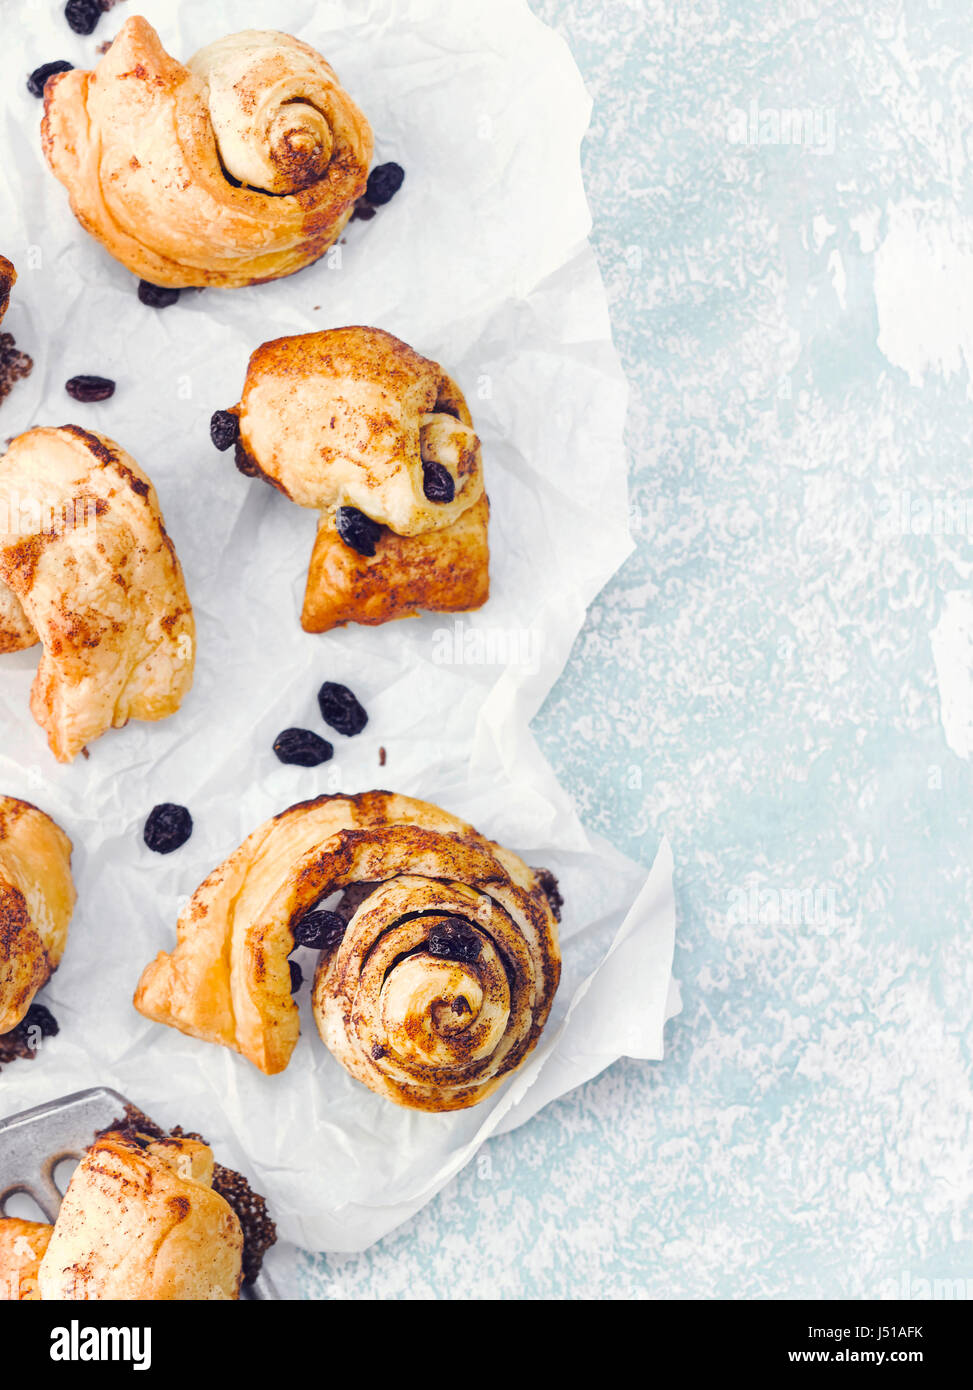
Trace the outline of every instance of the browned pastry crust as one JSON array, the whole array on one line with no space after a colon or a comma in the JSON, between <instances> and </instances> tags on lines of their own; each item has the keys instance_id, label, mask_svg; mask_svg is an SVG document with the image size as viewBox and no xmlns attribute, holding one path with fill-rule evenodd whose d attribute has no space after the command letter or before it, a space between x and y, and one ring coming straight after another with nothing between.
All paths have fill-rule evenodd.
<instances>
[{"instance_id":1,"label":"browned pastry crust","mask_svg":"<svg viewBox=\"0 0 973 1390\"><path fill-rule=\"evenodd\" d=\"M46 1223L0 1217L0 1301L39 1301L38 1275L40 1263L47 1248L54 1228Z\"/></svg>"},{"instance_id":2,"label":"browned pastry crust","mask_svg":"<svg viewBox=\"0 0 973 1390\"><path fill-rule=\"evenodd\" d=\"M317 509L321 516L309 570L301 622L305 630L319 633L349 622L374 625L426 611L466 611L480 607L489 596L488 502L483 489L481 448L462 391L440 366L383 330L354 326L279 339L263 344L251 357L242 399L234 409L241 427L236 461L243 472L259 476L300 505ZM373 557L361 553L343 540L336 526L339 508L356 508L381 527ZM449 474L454 494L450 501L431 501L424 488L425 468L432 463Z\"/></svg>"},{"instance_id":3,"label":"browned pastry crust","mask_svg":"<svg viewBox=\"0 0 973 1390\"><path fill-rule=\"evenodd\" d=\"M324 59L301 40L273 31L246 31L209 45L185 65L169 56L146 18L131 16L93 72L76 69L53 77L46 85L42 144L51 169L67 189L75 216L111 253L137 275L159 286L240 286L285 276L318 259L339 236L366 184L373 145L371 129Z\"/></svg>"},{"instance_id":4,"label":"browned pastry crust","mask_svg":"<svg viewBox=\"0 0 973 1390\"><path fill-rule=\"evenodd\" d=\"M2 321L8 306L10 291L17 279L17 275L13 264L0 254L0 323Z\"/></svg>"},{"instance_id":5,"label":"browned pastry crust","mask_svg":"<svg viewBox=\"0 0 973 1390\"><path fill-rule=\"evenodd\" d=\"M229 1204L212 1189L214 1160L208 1145L181 1137L142 1142L118 1131L98 1136L72 1176L39 1270L38 1283L42 1300L232 1300L239 1297L243 1240L239 1221Z\"/></svg>"},{"instance_id":6,"label":"browned pastry crust","mask_svg":"<svg viewBox=\"0 0 973 1390\"><path fill-rule=\"evenodd\" d=\"M0 465L0 559L0 652L18 649L39 636L44 648L31 694L31 710L58 761L67 762L109 727L121 727L130 719L157 720L174 713L191 685L195 655L195 628L179 562L165 527L154 487L132 458L110 439L71 425L57 429L37 428L15 438ZM24 498L45 504L25 521Z\"/></svg>"},{"instance_id":7,"label":"browned pastry crust","mask_svg":"<svg viewBox=\"0 0 973 1390\"><path fill-rule=\"evenodd\" d=\"M459 1109L479 1102L522 1062L536 1042L549 1014L560 973L557 923L542 874L437 806L379 790L355 796L325 796L292 807L261 826L205 880L179 918L176 950L159 955L144 971L133 1002L143 1015L197 1037L235 1049L269 1075L286 1068L299 1035L298 1009L292 996L288 956L294 947L293 927L316 903L349 886L369 885L336 949L321 956L312 999L321 1038L351 1073L376 1092L410 1108L435 1111ZM431 939L437 926L445 939L463 942L459 960L447 957Z\"/></svg>"},{"instance_id":8,"label":"browned pastry crust","mask_svg":"<svg viewBox=\"0 0 973 1390\"><path fill-rule=\"evenodd\" d=\"M29 803L16 798L4 796L0 798L0 1034L6 1034L22 1021L37 991L47 983L62 958L76 897L70 870L72 842L50 817Z\"/></svg>"}]
</instances>

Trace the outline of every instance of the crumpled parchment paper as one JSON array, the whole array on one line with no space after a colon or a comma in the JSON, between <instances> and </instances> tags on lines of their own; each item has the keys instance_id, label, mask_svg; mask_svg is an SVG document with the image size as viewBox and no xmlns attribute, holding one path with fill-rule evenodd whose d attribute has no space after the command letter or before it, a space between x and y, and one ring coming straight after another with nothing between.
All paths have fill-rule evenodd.
<instances>
[{"instance_id":1,"label":"crumpled parchment paper","mask_svg":"<svg viewBox=\"0 0 973 1390\"><path fill-rule=\"evenodd\" d=\"M152 476L185 571L199 631L195 686L176 717L107 733L69 768L56 765L27 709L37 650L0 658L0 788L45 808L72 836L79 901L63 966L43 995L62 1025L34 1062L9 1065L0 1076L2 1114L93 1084L114 1085L161 1122L198 1128L268 1196L283 1237L312 1249L360 1250L409 1216L454 1174L489 1135L513 1127L623 1054L661 1058L663 1020L679 1006L670 975L674 928L670 856L664 844L647 881L644 870L585 832L526 728L564 665L591 599L630 550L622 431L627 392L612 346L605 297L590 247L578 152L591 106L567 48L518 1L380 0L189 3L143 0L142 10L182 60L219 35L248 27L286 28L323 51L375 127L377 163L395 158L407 170L403 191L370 221L350 223L338 251L293 278L246 290L189 292L164 312L140 305L133 277L78 227L39 149L40 103L26 91L27 72L57 57L88 67L136 3L118 3L87 40L71 34L55 1L22 7L4 42L0 247L20 271L6 325L37 365L2 406L0 438L39 424L81 423L115 437ZM559 877L565 897L563 979L549 1027L529 1061L492 1099L466 1113L433 1116L400 1110L350 1079L319 1041L302 993L302 1038L286 1073L268 1079L238 1056L142 1020L129 1001L143 965L174 942L177 912L205 875L261 821L295 801L329 790L357 791L379 786L434 800ZM273 336L353 323L381 325L444 364L465 389L483 445L491 507L492 599L481 612L308 636L297 620L316 518L235 469L208 441L210 413L238 400L250 350ZM270 746L283 726L322 727L314 695L325 678L350 684L371 716L361 737L334 740L335 760L313 770L279 765ZM150 854L140 836L147 811L165 799L190 806L194 837L171 857ZM79 372L116 378L114 398L86 407L67 398L63 382Z\"/></svg>"}]
</instances>

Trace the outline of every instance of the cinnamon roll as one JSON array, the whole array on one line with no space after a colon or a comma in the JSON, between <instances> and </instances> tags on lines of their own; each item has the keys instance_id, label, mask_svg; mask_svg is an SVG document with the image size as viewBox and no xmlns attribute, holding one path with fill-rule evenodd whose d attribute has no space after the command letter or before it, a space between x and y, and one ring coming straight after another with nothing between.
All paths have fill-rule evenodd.
<instances>
[{"instance_id":1,"label":"cinnamon roll","mask_svg":"<svg viewBox=\"0 0 973 1390\"><path fill-rule=\"evenodd\" d=\"M371 128L326 61L307 44L277 31L244 31L207 46L185 65L168 56L151 24L137 16L128 19L93 73L75 69L52 77L46 84L42 143L51 169L66 188L76 217L118 261L152 284L167 287L248 285L288 275L320 257L341 233L366 185L373 144Z\"/></svg>"},{"instance_id":2,"label":"cinnamon roll","mask_svg":"<svg viewBox=\"0 0 973 1390\"><path fill-rule=\"evenodd\" d=\"M349 622L372 625L417 614L417 610L464 611L481 607L489 595L488 502L484 489L480 444L463 393L443 369L382 329L357 326L282 338L263 344L251 357L241 402L226 413L238 419L237 465L244 473L260 476L299 505L317 510L321 516L309 568L301 622L306 631L321 632Z\"/></svg>"},{"instance_id":3,"label":"cinnamon roll","mask_svg":"<svg viewBox=\"0 0 973 1390\"><path fill-rule=\"evenodd\" d=\"M0 254L0 322L2 322L9 303L10 292L17 279L17 275L13 264Z\"/></svg>"},{"instance_id":4,"label":"cinnamon roll","mask_svg":"<svg viewBox=\"0 0 973 1390\"><path fill-rule=\"evenodd\" d=\"M154 488L134 460L111 439L69 424L60 428L36 428L16 438L0 461L0 653L42 642L44 649L32 690L30 711L47 734L54 757L66 763L109 727L122 727L130 718L155 721L174 713L191 685L195 654L194 622L179 562L165 527Z\"/></svg>"},{"instance_id":5,"label":"cinnamon roll","mask_svg":"<svg viewBox=\"0 0 973 1390\"><path fill-rule=\"evenodd\" d=\"M70 869L72 844L55 821L30 803L8 796L0 796L0 1035L8 1033L23 1020L35 996L58 967L64 951L75 900L75 892Z\"/></svg>"},{"instance_id":6,"label":"cinnamon roll","mask_svg":"<svg viewBox=\"0 0 973 1390\"><path fill-rule=\"evenodd\" d=\"M147 1017L238 1051L270 1075L287 1067L300 1032L288 958L295 945L295 930L317 904L340 891L344 896L332 918L340 925L322 944L312 997L317 1028L324 1042L350 1073L374 1091L403 1106L433 1112L470 1107L491 1093L527 1056L547 1021L560 975L556 888L549 874L529 868L518 856L480 835L472 826L431 804L378 790L353 796L324 796L292 807L261 826L204 881L179 919L175 952L161 954L145 969L136 993L134 1006Z\"/></svg>"}]
</instances>

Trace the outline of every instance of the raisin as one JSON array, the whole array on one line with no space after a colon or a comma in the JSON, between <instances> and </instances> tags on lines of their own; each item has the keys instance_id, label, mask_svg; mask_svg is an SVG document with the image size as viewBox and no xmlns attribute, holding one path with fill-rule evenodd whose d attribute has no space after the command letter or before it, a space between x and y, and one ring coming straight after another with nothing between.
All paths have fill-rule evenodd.
<instances>
[{"instance_id":1,"label":"raisin","mask_svg":"<svg viewBox=\"0 0 973 1390\"><path fill-rule=\"evenodd\" d=\"M310 730L289 727L280 733L274 743L273 748L279 760L283 763L309 767L317 766L333 757L333 746Z\"/></svg>"},{"instance_id":2,"label":"raisin","mask_svg":"<svg viewBox=\"0 0 973 1390\"><path fill-rule=\"evenodd\" d=\"M298 991L303 983L303 973L299 964L294 961L289 961L290 974L291 980L291 992L294 993Z\"/></svg>"},{"instance_id":3,"label":"raisin","mask_svg":"<svg viewBox=\"0 0 973 1390\"><path fill-rule=\"evenodd\" d=\"M355 220L370 221L376 214L376 209L368 204L363 198L355 206L351 220Z\"/></svg>"},{"instance_id":4,"label":"raisin","mask_svg":"<svg viewBox=\"0 0 973 1390\"><path fill-rule=\"evenodd\" d=\"M448 503L453 500L455 493L455 487L453 478L448 469L440 463L432 462L423 465L423 485L425 496L431 501L439 503Z\"/></svg>"},{"instance_id":5,"label":"raisin","mask_svg":"<svg viewBox=\"0 0 973 1390\"><path fill-rule=\"evenodd\" d=\"M70 396L77 401L85 403L99 402L110 398L114 393L116 388L114 380L94 375L78 375L68 380L65 385L65 389Z\"/></svg>"},{"instance_id":6,"label":"raisin","mask_svg":"<svg viewBox=\"0 0 973 1390\"><path fill-rule=\"evenodd\" d=\"M470 1005L464 996L458 996L452 1003L451 1008L452 1012L457 1015L467 1014L471 1012Z\"/></svg>"},{"instance_id":7,"label":"raisin","mask_svg":"<svg viewBox=\"0 0 973 1390\"><path fill-rule=\"evenodd\" d=\"M535 871L537 878L537 884L547 898L552 914L557 922L561 922L561 911L564 901L563 896L560 891L557 878L549 869L539 869Z\"/></svg>"},{"instance_id":8,"label":"raisin","mask_svg":"<svg viewBox=\"0 0 973 1390\"><path fill-rule=\"evenodd\" d=\"M182 846L191 836L193 829L193 822L189 810L182 805L171 803L162 803L155 806L147 818L143 832L143 839L148 849L161 854L168 854Z\"/></svg>"},{"instance_id":9,"label":"raisin","mask_svg":"<svg viewBox=\"0 0 973 1390\"><path fill-rule=\"evenodd\" d=\"M45 1005L36 1002L31 1004L22 1022L24 1029L38 1028L42 1037L56 1036L59 1032L59 1025L51 1012Z\"/></svg>"},{"instance_id":10,"label":"raisin","mask_svg":"<svg viewBox=\"0 0 973 1390\"><path fill-rule=\"evenodd\" d=\"M164 308L170 306L178 300L180 295L180 289L157 286L143 279L139 281L138 292L138 298L142 304L155 308Z\"/></svg>"},{"instance_id":11,"label":"raisin","mask_svg":"<svg viewBox=\"0 0 973 1390\"><path fill-rule=\"evenodd\" d=\"M211 441L218 450L224 451L237 442L239 432L239 421L236 415L231 412L223 410L218 410L211 416L210 429Z\"/></svg>"},{"instance_id":12,"label":"raisin","mask_svg":"<svg viewBox=\"0 0 973 1390\"><path fill-rule=\"evenodd\" d=\"M43 98L46 81L52 76L62 72L73 70L74 64L63 60L56 60L37 67L29 76L27 82L28 89L34 97Z\"/></svg>"},{"instance_id":13,"label":"raisin","mask_svg":"<svg viewBox=\"0 0 973 1390\"><path fill-rule=\"evenodd\" d=\"M359 734L365 727L368 721L368 715L351 690L341 684L329 681L323 683L318 692L318 703L323 721L342 735L351 736Z\"/></svg>"},{"instance_id":14,"label":"raisin","mask_svg":"<svg viewBox=\"0 0 973 1390\"><path fill-rule=\"evenodd\" d=\"M345 933L346 923L337 913L326 910L318 910L305 915L293 928L293 936L295 945L321 950L332 950L339 945Z\"/></svg>"},{"instance_id":15,"label":"raisin","mask_svg":"<svg viewBox=\"0 0 973 1390\"><path fill-rule=\"evenodd\" d=\"M375 555L377 545L382 533L382 527L359 510L348 505L337 508L336 519L336 526L341 539L351 548L359 554L370 557Z\"/></svg>"},{"instance_id":16,"label":"raisin","mask_svg":"<svg viewBox=\"0 0 973 1390\"><path fill-rule=\"evenodd\" d=\"M101 0L68 0L64 12L68 24L75 33L84 36L90 35L97 25L103 11Z\"/></svg>"},{"instance_id":17,"label":"raisin","mask_svg":"<svg viewBox=\"0 0 973 1390\"><path fill-rule=\"evenodd\" d=\"M400 188L404 180L405 173L401 166L394 162L388 162L373 169L368 177L365 195L367 202L377 207L388 203Z\"/></svg>"},{"instance_id":18,"label":"raisin","mask_svg":"<svg viewBox=\"0 0 973 1390\"><path fill-rule=\"evenodd\" d=\"M386 1050L381 1044L374 1044L371 1049L371 1056L376 1062L382 1059L387 1055Z\"/></svg>"},{"instance_id":19,"label":"raisin","mask_svg":"<svg viewBox=\"0 0 973 1390\"><path fill-rule=\"evenodd\" d=\"M481 941L469 925L462 918L451 918L434 927L430 933L426 948L430 954L467 963L474 963L479 959L482 948Z\"/></svg>"}]
</instances>

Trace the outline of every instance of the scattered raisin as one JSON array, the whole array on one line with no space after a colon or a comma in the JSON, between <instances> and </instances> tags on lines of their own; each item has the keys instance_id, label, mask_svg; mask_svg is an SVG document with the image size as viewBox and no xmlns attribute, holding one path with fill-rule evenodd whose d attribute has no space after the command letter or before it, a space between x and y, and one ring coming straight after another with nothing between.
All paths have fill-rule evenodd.
<instances>
[{"instance_id":1,"label":"scattered raisin","mask_svg":"<svg viewBox=\"0 0 973 1390\"><path fill-rule=\"evenodd\" d=\"M376 209L368 204L363 198L356 203L351 220L358 220L367 221L372 219L376 214Z\"/></svg>"},{"instance_id":2,"label":"scattered raisin","mask_svg":"<svg viewBox=\"0 0 973 1390\"><path fill-rule=\"evenodd\" d=\"M474 963L479 959L482 948L481 941L469 925L461 918L451 918L433 927L429 935L426 948L430 954L467 963Z\"/></svg>"},{"instance_id":3,"label":"scattered raisin","mask_svg":"<svg viewBox=\"0 0 973 1390\"><path fill-rule=\"evenodd\" d=\"M371 1056L376 1061L383 1059L386 1055L386 1050L381 1044L374 1044L371 1049Z\"/></svg>"},{"instance_id":4,"label":"scattered raisin","mask_svg":"<svg viewBox=\"0 0 973 1390\"><path fill-rule=\"evenodd\" d=\"M239 421L237 416L230 411L218 410L211 416L210 429L211 441L218 450L224 451L237 442L239 431Z\"/></svg>"},{"instance_id":5,"label":"scattered raisin","mask_svg":"<svg viewBox=\"0 0 973 1390\"><path fill-rule=\"evenodd\" d=\"M139 281L138 292L138 298L142 304L155 308L164 308L170 306L178 300L180 295L180 289L157 286L143 279Z\"/></svg>"},{"instance_id":6,"label":"scattered raisin","mask_svg":"<svg viewBox=\"0 0 973 1390\"><path fill-rule=\"evenodd\" d=\"M560 891L557 878L550 870L544 869L535 870L538 885L547 898L552 914L557 922L561 922L561 911L564 901L563 896Z\"/></svg>"},{"instance_id":7,"label":"scattered raisin","mask_svg":"<svg viewBox=\"0 0 973 1390\"><path fill-rule=\"evenodd\" d=\"M65 388L70 396L77 401L85 403L99 402L110 398L115 392L115 382L110 379L93 375L78 375L66 381Z\"/></svg>"},{"instance_id":8,"label":"scattered raisin","mask_svg":"<svg viewBox=\"0 0 973 1390\"><path fill-rule=\"evenodd\" d=\"M377 545L382 533L382 526L357 509L349 506L342 506L337 509L336 524L339 535L347 545L358 553L370 557L375 555Z\"/></svg>"},{"instance_id":9,"label":"scattered raisin","mask_svg":"<svg viewBox=\"0 0 973 1390\"><path fill-rule=\"evenodd\" d=\"M423 464L423 484L425 496L431 501L439 503L448 503L453 500L455 493L455 487L452 475L444 465L434 462Z\"/></svg>"},{"instance_id":10,"label":"scattered raisin","mask_svg":"<svg viewBox=\"0 0 973 1390\"><path fill-rule=\"evenodd\" d=\"M68 0L64 13L69 26L76 33L83 36L91 35L97 25L102 13L102 7L101 0Z\"/></svg>"},{"instance_id":11,"label":"scattered raisin","mask_svg":"<svg viewBox=\"0 0 973 1390\"><path fill-rule=\"evenodd\" d=\"M339 945L345 934L346 922L336 912L325 910L318 910L305 915L293 928L294 945L320 950L332 950Z\"/></svg>"},{"instance_id":12,"label":"scattered raisin","mask_svg":"<svg viewBox=\"0 0 973 1390\"><path fill-rule=\"evenodd\" d=\"M283 763L309 767L317 766L333 757L333 746L328 742L310 730L289 727L280 733L274 743L273 748L279 760Z\"/></svg>"},{"instance_id":13,"label":"scattered raisin","mask_svg":"<svg viewBox=\"0 0 973 1390\"><path fill-rule=\"evenodd\" d=\"M457 1015L467 1014L471 1012L470 1005L464 996L458 996L452 1003L451 1008L452 1012Z\"/></svg>"},{"instance_id":14,"label":"scattered raisin","mask_svg":"<svg viewBox=\"0 0 973 1390\"><path fill-rule=\"evenodd\" d=\"M143 832L143 838L147 847L156 853L167 854L179 848L190 838L193 828L192 818L187 808L181 805L172 803L161 803L153 808L146 821Z\"/></svg>"},{"instance_id":15,"label":"scattered raisin","mask_svg":"<svg viewBox=\"0 0 973 1390\"><path fill-rule=\"evenodd\" d=\"M59 73L72 70L75 65L64 60L56 60L37 67L28 77L27 86L32 95L39 98L44 97L44 89L48 78Z\"/></svg>"},{"instance_id":16,"label":"scattered raisin","mask_svg":"<svg viewBox=\"0 0 973 1390\"><path fill-rule=\"evenodd\" d=\"M289 961L291 985L291 992L296 993L300 988L303 983L303 973L299 964L294 961Z\"/></svg>"},{"instance_id":17,"label":"scattered raisin","mask_svg":"<svg viewBox=\"0 0 973 1390\"><path fill-rule=\"evenodd\" d=\"M30 1006L22 1022L22 1026L26 1029L38 1029L43 1038L55 1036L59 1033L59 1025L50 1010L44 1004L33 1002Z\"/></svg>"},{"instance_id":18,"label":"scattered raisin","mask_svg":"<svg viewBox=\"0 0 973 1390\"><path fill-rule=\"evenodd\" d=\"M394 162L388 162L373 169L368 178L365 195L367 202L377 207L388 203L400 188L404 180L405 173L401 166Z\"/></svg>"},{"instance_id":19,"label":"scattered raisin","mask_svg":"<svg viewBox=\"0 0 973 1390\"><path fill-rule=\"evenodd\" d=\"M329 681L323 683L318 692L318 703L323 721L339 733L349 737L359 734L365 727L368 721L368 715L351 690L341 684Z\"/></svg>"}]
</instances>

